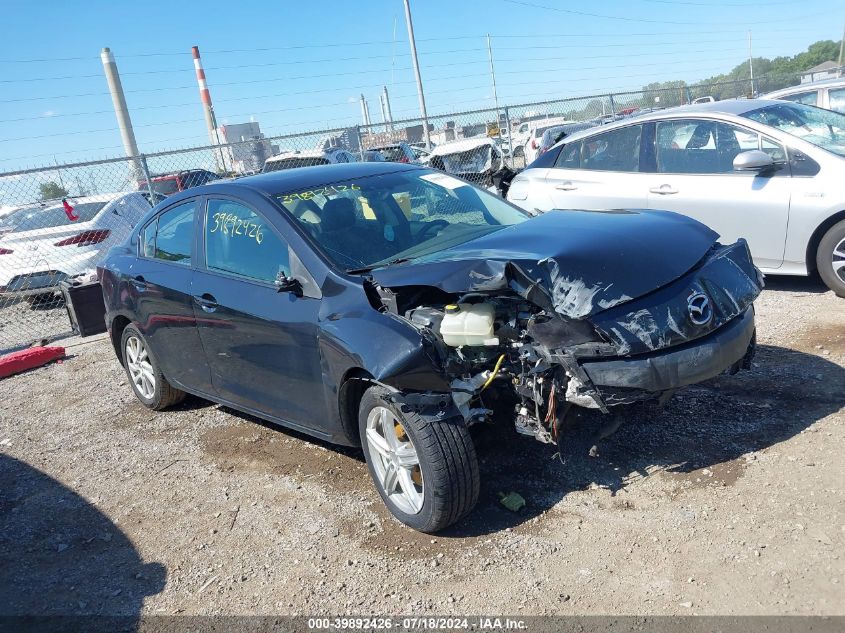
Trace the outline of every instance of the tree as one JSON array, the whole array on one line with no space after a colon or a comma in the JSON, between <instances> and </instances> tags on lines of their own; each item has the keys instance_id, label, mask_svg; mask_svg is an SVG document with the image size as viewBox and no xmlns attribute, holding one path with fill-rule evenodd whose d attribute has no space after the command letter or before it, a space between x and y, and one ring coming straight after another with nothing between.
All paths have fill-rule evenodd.
<instances>
[{"instance_id":1,"label":"tree","mask_svg":"<svg viewBox=\"0 0 845 633\"><path fill-rule=\"evenodd\" d=\"M66 197L68 195L68 191L64 187L53 181L47 181L39 185L40 195L41 201L62 198Z\"/></svg>"}]
</instances>

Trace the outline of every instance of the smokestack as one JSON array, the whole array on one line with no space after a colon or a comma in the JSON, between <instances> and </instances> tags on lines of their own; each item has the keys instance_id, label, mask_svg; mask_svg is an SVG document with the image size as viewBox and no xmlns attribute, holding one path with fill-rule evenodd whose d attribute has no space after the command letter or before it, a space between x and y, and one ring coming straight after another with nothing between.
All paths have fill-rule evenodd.
<instances>
[{"instance_id":1,"label":"smokestack","mask_svg":"<svg viewBox=\"0 0 845 633\"><path fill-rule=\"evenodd\" d=\"M133 157L138 156L139 152L136 141L118 71L114 57L110 49L106 47L101 50L101 57L107 82L110 92L126 156ZM143 176L140 166L136 160L136 173L139 179Z\"/></svg>"},{"instance_id":2,"label":"smokestack","mask_svg":"<svg viewBox=\"0 0 845 633\"><path fill-rule=\"evenodd\" d=\"M379 94L380 108L382 120L385 125L385 130L389 122L388 119L385 106L384 98L383 94Z\"/></svg>"},{"instance_id":3,"label":"smokestack","mask_svg":"<svg viewBox=\"0 0 845 633\"><path fill-rule=\"evenodd\" d=\"M220 142L217 130L217 125L210 94L201 60L199 51L197 46L193 46L191 50L203 108L205 119L209 134L209 137L212 145L219 145ZM220 156L215 151L215 160L220 171L225 169L223 162L221 149Z\"/></svg>"},{"instance_id":4,"label":"smokestack","mask_svg":"<svg viewBox=\"0 0 845 633\"><path fill-rule=\"evenodd\" d=\"M393 129L392 122L393 124L392 114L389 99L387 87L383 85L383 93L382 93L385 112L387 117L387 121L391 130Z\"/></svg>"},{"instance_id":5,"label":"smokestack","mask_svg":"<svg viewBox=\"0 0 845 633\"><path fill-rule=\"evenodd\" d=\"M368 126L369 124L367 103L365 97L362 92L360 99L362 119L363 125Z\"/></svg>"}]
</instances>

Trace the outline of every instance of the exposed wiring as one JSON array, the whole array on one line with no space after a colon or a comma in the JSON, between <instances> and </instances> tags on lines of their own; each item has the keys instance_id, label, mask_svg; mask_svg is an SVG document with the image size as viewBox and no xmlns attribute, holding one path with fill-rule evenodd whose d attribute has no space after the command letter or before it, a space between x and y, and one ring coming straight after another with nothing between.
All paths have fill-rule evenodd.
<instances>
[{"instance_id":1,"label":"exposed wiring","mask_svg":"<svg viewBox=\"0 0 845 633\"><path fill-rule=\"evenodd\" d=\"M498 374L506 354L501 354L497 361L491 374L482 386L479 393L485 390L492 382Z\"/></svg>"}]
</instances>

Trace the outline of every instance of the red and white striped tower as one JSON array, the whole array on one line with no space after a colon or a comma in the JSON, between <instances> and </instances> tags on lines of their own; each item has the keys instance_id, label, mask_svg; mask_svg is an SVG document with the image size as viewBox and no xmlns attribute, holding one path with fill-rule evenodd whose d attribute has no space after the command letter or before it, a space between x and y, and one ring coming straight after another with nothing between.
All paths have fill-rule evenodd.
<instances>
[{"instance_id":1,"label":"red and white striped tower","mask_svg":"<svg viewBox=\"0 0 845 633\"><path fill-rule=\"evenodd\" d=\"M209 136L212 145L217 145L220 143L217 131L217 124L204 70L202 66L199 50L197 46L193 46L191 50L202 104L206 123L208 128ZM222 162L222 150L219 157L215 151L215 160L218 164L218 169L223 170L225 167Z\"/></svg>"}]
</instances>

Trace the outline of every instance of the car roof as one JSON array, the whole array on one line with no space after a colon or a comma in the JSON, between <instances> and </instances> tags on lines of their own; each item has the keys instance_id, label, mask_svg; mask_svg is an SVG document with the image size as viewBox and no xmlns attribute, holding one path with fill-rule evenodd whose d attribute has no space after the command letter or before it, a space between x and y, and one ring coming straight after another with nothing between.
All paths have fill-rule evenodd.
<instances>
[{"instance_id":1,"label":"car roof","mask_svg":"<svg viewBox=\"0 0 845 633\"><path fill-rule=\"evenodd\" d=\"M833 78L815 81L779 89L766 94L762 98L766 98L772 95L789 94L799 92L810 91L825 87L830 87L845 86L845 77L841 77L839 78Z\"/></svg>"},{"instance_id":2,"label":"car roof","mask_svg":"<svg viewBox=\"0 0 845 633\"><path fill-rule=\"evenodd\" d=\"M455 153L468 151L480 147L487 145L495 146L495 142L490 137L477 137L475 138L463 139L438 145L430 151L432 156L441 156Z\"/></svg>"},{"instance_id":3,"label":"car roof","mask_svg":"<svg viewBox=\"0 0 845 633\"><path fill-rule=\"evenodd\" d=\"M323 157L327 155L341 150L348 151L342 148L330 148L325 150L321 149L289 150L281 152L266 159L266 161L276 161L291 158L301 157L306 158Z\"/></svg>"},{"instance_id":4,"label":"car roof","mask_svg":"<svg viewBox=\"0 0 845 633\"><path fill-rule=\"evenodd\" d=\"M222 193L243 187L248 187L268 195L323 186L337 182L404 171L423 170L420 166L399 163L379 162L355 162L293 168L245 177L229 181L216 181L182 192L179 197L190 197L192 191L195 196L200 190L204 193L218 192Z\"/></svg>"},{"instance_id":5,"label":"car roof","mask_svg":"<svg viewBox=\"0 0 845 633\"><path fill-rule=\"evenodd\" d=\"M705 115L727 115L740 116L744 114L767 106L788 103L783 101L767 99L738 99L707 103L683 105L655 111L618 120L608 124L597 126L574 132L561 141L567 143L599 133L641 123L666 119L688 118Z\"/></svg>"}]
</instances>

